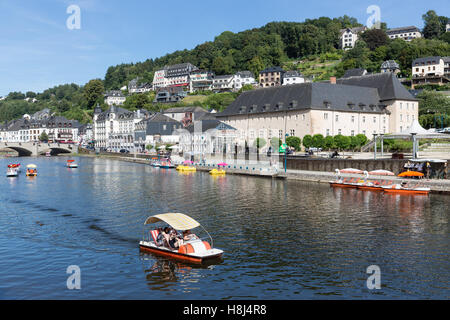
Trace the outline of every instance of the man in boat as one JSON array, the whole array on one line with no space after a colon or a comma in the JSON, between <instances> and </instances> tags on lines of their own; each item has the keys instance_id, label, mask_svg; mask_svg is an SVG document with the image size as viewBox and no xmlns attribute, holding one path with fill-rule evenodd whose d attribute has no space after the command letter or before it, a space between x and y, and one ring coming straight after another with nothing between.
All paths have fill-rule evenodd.
<instances>
[{"instance_id":1,"label":"man in boat","mask_svg":"<svg viewBox=\"0 0 450 320\"><path fill-rule=\"evenodd\" d=\"M192 234L190 230L185 230L183 233L183 239L184 241L188 241L194 239L198 239L198 236L194 234Z\"/></svg>"}]
</instances>

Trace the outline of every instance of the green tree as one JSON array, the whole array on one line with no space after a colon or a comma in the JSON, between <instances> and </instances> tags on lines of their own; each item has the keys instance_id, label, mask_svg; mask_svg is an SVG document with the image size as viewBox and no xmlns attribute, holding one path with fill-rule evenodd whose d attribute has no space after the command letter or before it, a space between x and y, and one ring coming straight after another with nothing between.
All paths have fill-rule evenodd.
<instances>
[{"instance_id":1,"label":"green tree","mask_svg":"<svg viewBox=\"0 0 450 320\"><path fill-rule=\"evenodd\" d=\"M417 97L419 101L419 113L420 115L428 113L443 113L450 114L450 97L440 92L435 91L423 90Z\"/></svg>"},{"instance_id":2,"label":"green tree","mask_svg":"<svg viewBox=\"0 0 450 320\"><path fill-rule=\"evenodd\" d=\"M442 31L441 27L441 23L439 17L434 10L429 10L427 13L422 16L422 18L424 22L423 34L426 39L432 39L439 38L439 35L440 37Z\"/></svg>"},{"instance_id":3,"label":"green tree","mask_svg":"<svg viewBox=\"0 0 450 320\"><path fill-rule=\"evenodd\" d=\"M363 146L368 142L368 137L367 139L366 135L362 134L359 134L355 136L359 141L358 143L358 147L362 147Z\"/></svg>"},{"instance_id":4,"label":"green tree","mask_svg":"<svg viewBox=\"0 0 450 320\"><path fill-rule=\"evenodd\" d=\"M44 131L43 131L40 136L39 139L41 142L48 141L48 136L46 132Z\"/></svg>"},{"instance_id":5,"label":"green tree","mask_svg":"<svg viewBox=\"0 0 450 320\"><path fill-rule=\"evenodd\" d=\"M384 30L380 29L371 29L362 33L361 37L365 42L370 50L374 50L377 48L381 46L387 45L389 41L389 38Z\"/></svg>"},{"instance_id":6,"label":"green tree","mask_svg":"<svg viewBox=\"0 0 450 320\"><path fill-rule=\"evenodd\" d=\"M103 100L103 94L104 90L103 81L99 79L93 79L95 80L90 80L84 87L83 93L85 98L87 102L87 106L88 108L92 108L97 102L102 102Z\"/></svg>"},{"instance_id":7,"label":"green tree","mask_svg":"<svg viewBox=\"0 0 450 320\"><path fill-rule=\"evenodd\" d=\"M293 147L295 150L296 151L300 151L301 149L301 138L293 136L290 136L286 138L286 143L289 147Z\"/></svg>"},{"instance_id":8,"label":"green tree","mask_svg":"<svg viewBox=\"0 0 450 320\"><path fill-rule=\"evenodd\" d=\"M273 137L272 139L271 137L270 144L274 150L278 150L279 146L281 146L283 142L282 141L282 140L276 137Z\"/></svg>"},{"instance_id":9,"label":"green tree","mask_svg":"<svg viewBox=\"0 0 450 320\"><path fill-rule=\"evenodd\" d=\"M311 135L305 135L303 138L303 146L307 149L308 149L312 146L313 142L313 139Z\"/></svg>"},{"instance_id":10,"label":"green tree","mask_svg":"<svg viewBox=\"0 0 450 320\"><path fill-rule=\"evenodd\" d=\"M266 144L266 140L263 138L258 137L258 138L255 139L254 143L254 147L259 148L257 149L263 148Z\"/></svg>"},{"instance_id":11,"label":"green tree","mask_svg":"<svg viewBox=\"0 0 450 320\"><path fill-rule=\"evenodd\" d=\"M324 145L325 149L329 150L334 148L335 147L334 142L333 136L329 136L325 137L324 141Z\"/></svg>"},{"instance_id":12,"label":"green tree","mask_svg":"<svg viewBox=\"0 0 450 320\"><path fill-rule=\"evenodd\" d=\"M350 146L350 137L341 135L337 135L335 136L334 137L334 142L336 146L339 150L347 150Z\"/></svg>"},{"instance_id":13,"label":"green tree","mask_svg":"<svg viewBox=\"0 0 450 320\"><path fill-rule=\"evenodd\" d=\"M317 134L312 137L312 147L319 148L323 148L325 144L325 140L322 134Z\"/></svg>"}]
</instances>

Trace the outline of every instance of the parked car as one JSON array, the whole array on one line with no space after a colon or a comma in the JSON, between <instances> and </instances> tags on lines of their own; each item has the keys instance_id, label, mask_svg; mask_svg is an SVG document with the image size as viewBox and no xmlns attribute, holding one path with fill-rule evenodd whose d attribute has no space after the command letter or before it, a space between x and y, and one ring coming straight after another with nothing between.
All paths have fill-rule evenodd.
<instances>
[{"instance_id":1,"label":"parked car","mask_svg":"<svg viewBox=\"0 0 450 320\"><path fill-rule=\"evenodd\" d=\"M123 149L122 149L118 152L128 154L129 152L129 150Z\"/></svg>"}]
</instances>

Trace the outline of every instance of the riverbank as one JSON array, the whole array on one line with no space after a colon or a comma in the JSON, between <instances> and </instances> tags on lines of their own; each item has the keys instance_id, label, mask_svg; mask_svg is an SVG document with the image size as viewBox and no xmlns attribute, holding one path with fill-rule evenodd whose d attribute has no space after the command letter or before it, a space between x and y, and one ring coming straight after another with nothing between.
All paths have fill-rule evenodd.
<instances>
[{"instance_id":1,"label":"riverbank","mask_svg":"<svg viewBox=\"0 0 450 320\"><path fill-rule=\"evenodd\" d=\"M288 169L285 173L284 169L274 169L251 164L245 165L231 165L225 169L228 175L243 175L267 178L293 180L315 183L323 183L327 184L331 181L335 181L336 177L334 172L330 172L306 170L298 170ZM450 194L450 180L434 179L424 179L418 180L406 179L402 179L395 176L369 176L368 181L383 180L391 181L394 183L409 182L418 183L422 186L430 189L432 193L441 194ZM129 162L149 165L151 157L143 158L126 157L114 155L91 155L83 154L80 156L89 156L113 159ZM195 166L197 171L208 172L218 166L211 164L200 164ZM342 178L362 178L362 175L354 174L341 174Z\"/></svg>"}]
</instances>

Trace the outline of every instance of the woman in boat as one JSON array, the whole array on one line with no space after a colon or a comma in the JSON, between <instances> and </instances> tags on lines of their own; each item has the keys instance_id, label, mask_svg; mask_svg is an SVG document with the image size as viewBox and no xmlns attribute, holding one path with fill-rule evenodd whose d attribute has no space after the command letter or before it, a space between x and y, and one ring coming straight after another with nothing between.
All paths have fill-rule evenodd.
<instances>
[{"instance_id":1,"label":"woman in boat","mask_svg":"<svg viewBox=\"0 0 450 320\"><path fill-rule=\"evenodd\" d=\"M174 230L173 230L170 232L169 247L174 250L178 250L181 245L183 245L183 240L178 238L177 232Z\"/></svg>"},{"instance_id":2,"label":"woman in boat","mask_svg":"<svg viewBox=\"0 0 450 320\"><path fill-rule=\"evenodd\" d=\"M161 232L163 239L163 245L166 245L164 246L170 247L169 243L170 237L170 229L169 227L165 227Z\"/></svg>"}]
</instances>

